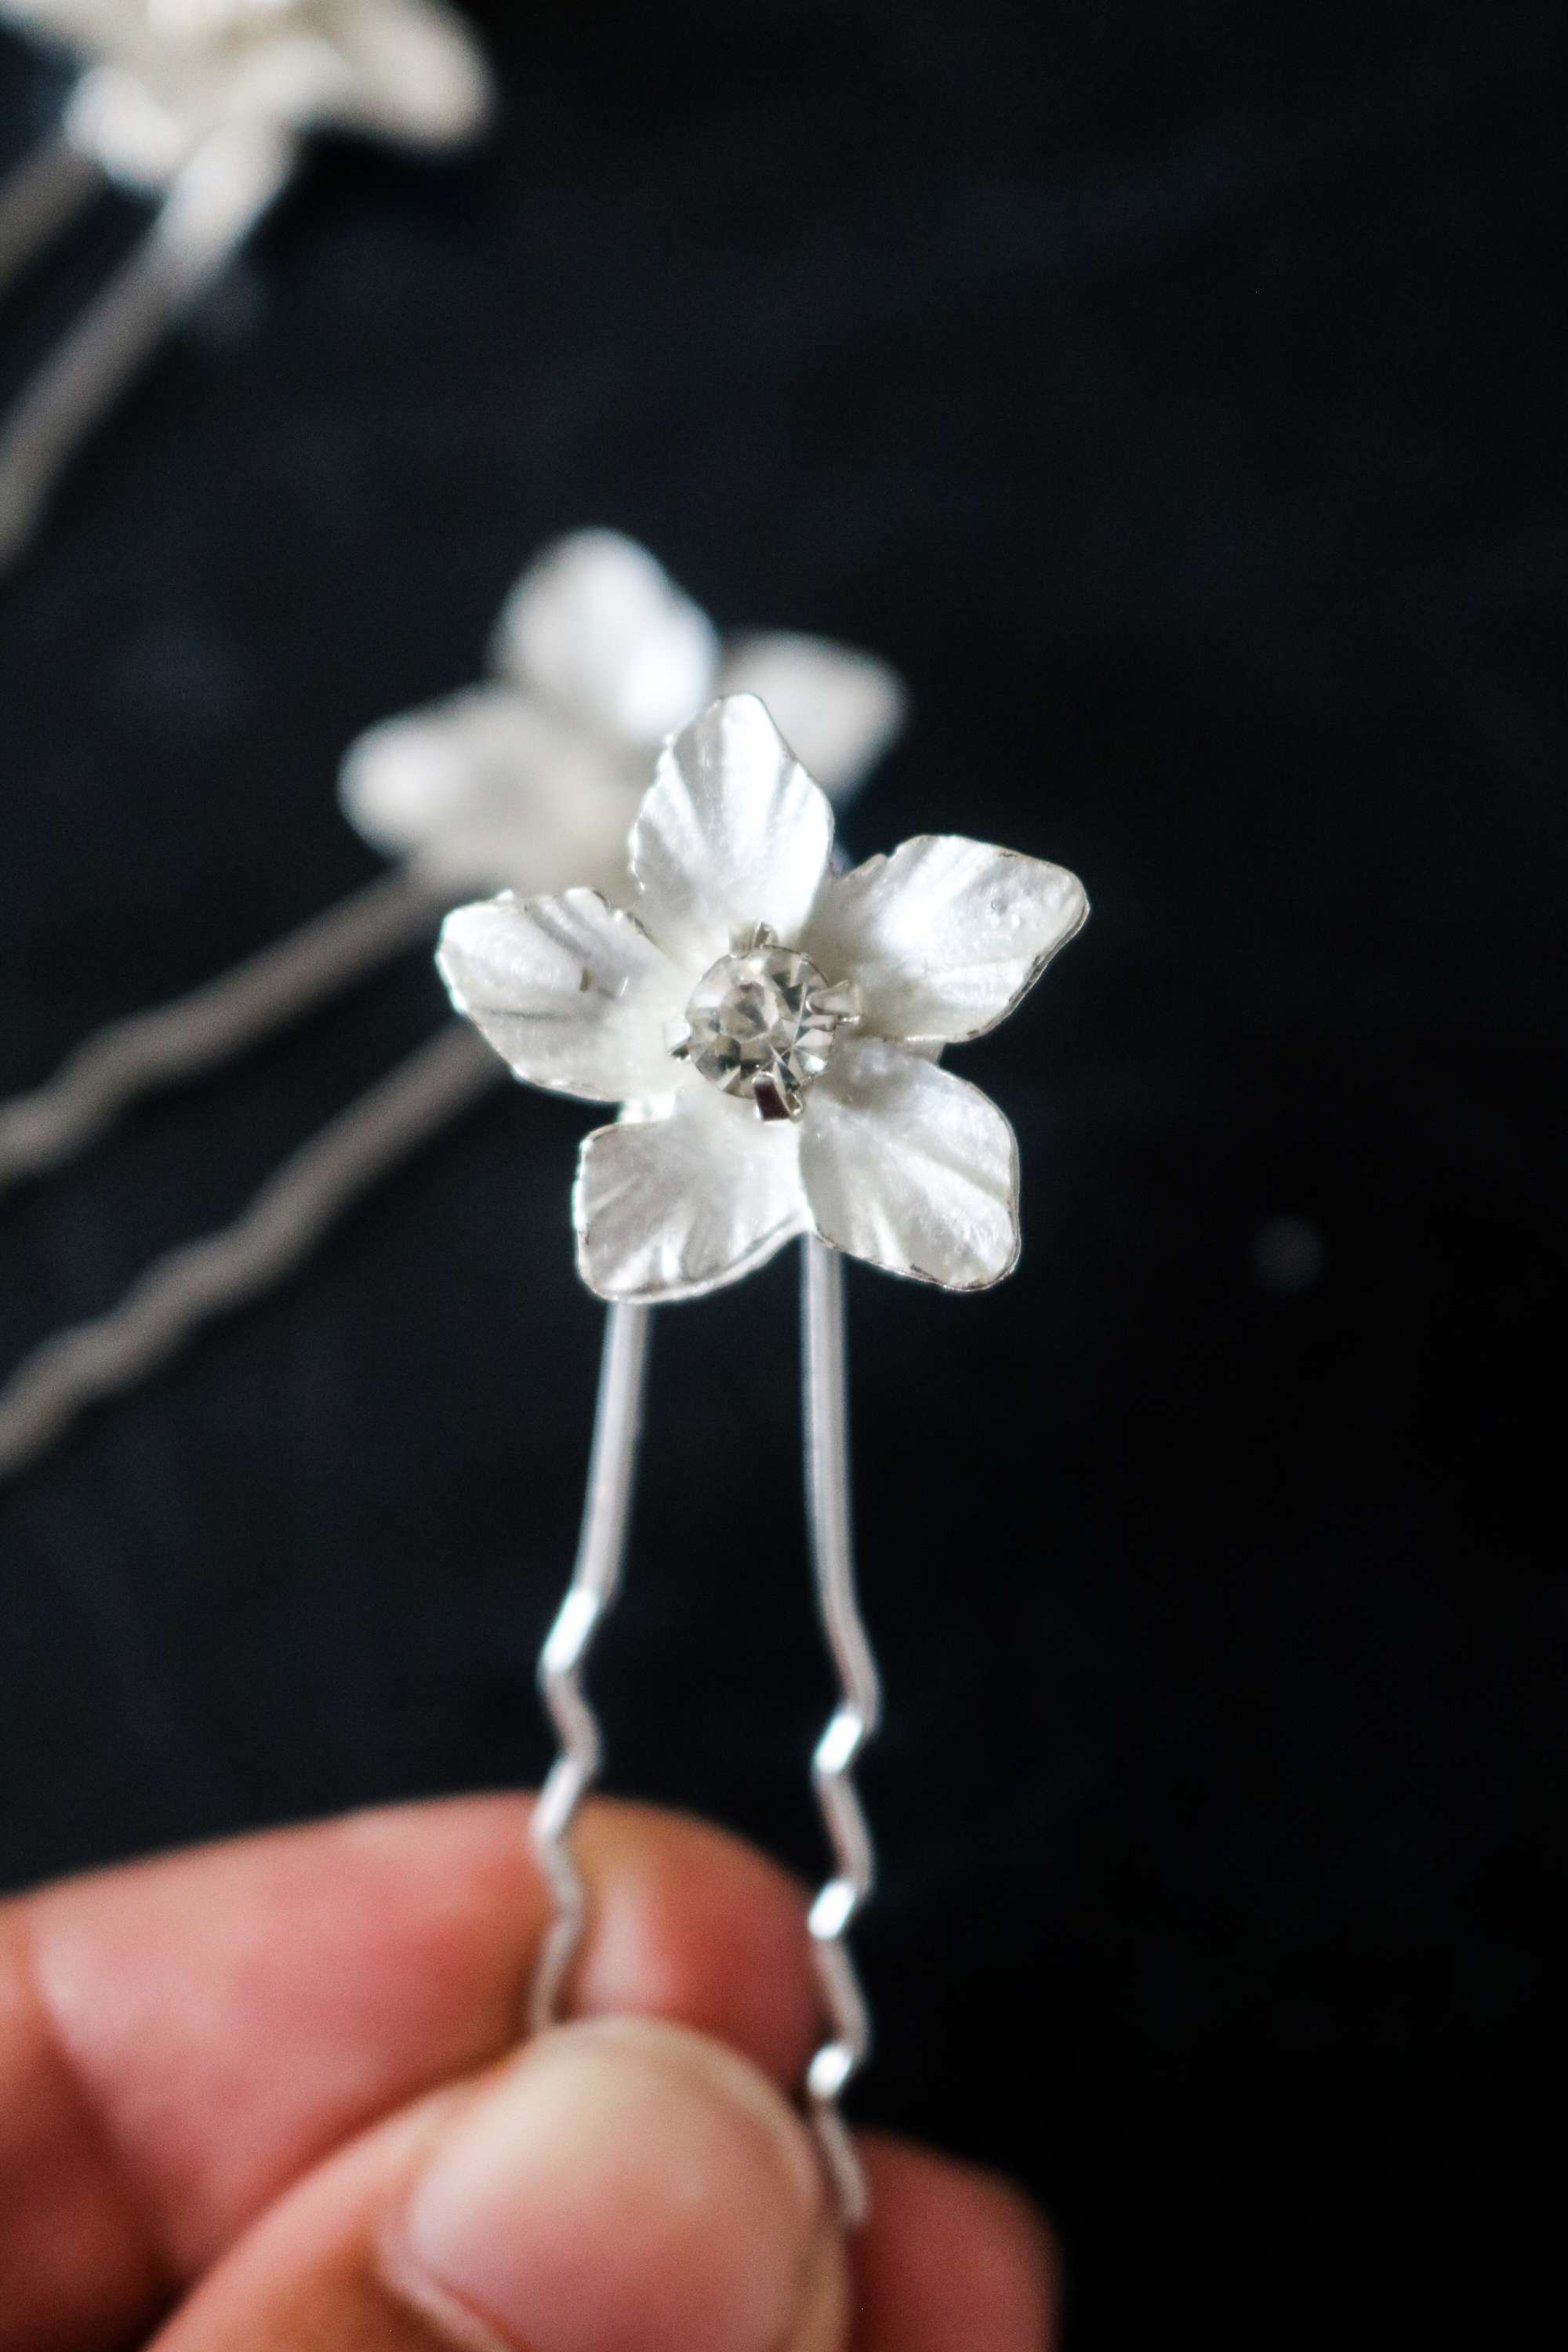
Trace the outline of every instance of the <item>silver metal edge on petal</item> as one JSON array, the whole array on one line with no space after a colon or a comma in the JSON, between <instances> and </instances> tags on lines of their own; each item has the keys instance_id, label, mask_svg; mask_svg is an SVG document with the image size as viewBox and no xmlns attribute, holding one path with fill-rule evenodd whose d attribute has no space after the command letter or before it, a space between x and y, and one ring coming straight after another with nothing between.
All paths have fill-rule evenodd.
<instances>
[{"instance_id":1,"label":"silver metal edge on petal","mask_svg":"<svg viewBox=\"0 0 1568 2352\"><path fill-rule=\"evenodd\" d=\"M1080 879L1068 869L1029 855L958 835L925 835L911 836L890 852L878 853L846 873L829 876L805 939L807 949L816 960L853 971L867 1001L868 1029L900 1044L967 1045L990 1033L1015 1012L1062 949L1082 929L1091 909ZM878 1027L874 983L868 975L866 954L854 944L852 924L833 918L844 908L852 886L885 872L904 852L949 845L980 849L1002 866L1029 866L1068 886L1074 904L1071 920L1026 963L1004 1003L983 1019L966 1027ZM1008 960L996 957L998 967Z\"/></svg>"},{"instance_id":2,"label":"silver metal edge on petal","mask_svg":"<svg viewBox=\"0 0 1568 2352\"><path fill-rule=\"evenodd\" d=\"M653 1305L679 1303L704 1298L756 1271L791 1241L813 1229L803 1186L797 1186L797 1198L787 1213L773 1223L721 1272L683 1281L620 1286L595 1276L592 1263L592 1220L586 1200L589 1168L594 1150L633 1131L646 1131L668 1123L664 1118L612 1122L592 1129L580 1142L572 1192L572 1217L579 1276L592 1294L609 1303ZM724 1116L745 1117L737 1108L725 1106Z\"/></svg>"},{"instance_id":3,"label":"silver metal edge on petal","mask_svg":"<svg viewBox=\"0 0 1568 2352\"><path fill-rule=\"evenodd\" d=\"M719 698L668 740L633 824L628 848L640 919L667 952L700 973L727 950L734 926L764 923L790 944L798 944L830 866L835 834L832 803L796 758L763 703L745 695Z\"/></svg>"},{"instance_id":4,"label":"silver metal edge on petal","mask_svg":"<svg viewBox=\"0 0 1568 2352\"><path fill-rule=\"evenodd\" d=\"M646 1014L648 1053L646 1064L634 1068L629 1060L612 1086L586 1085L581 1080L540 1076L521 1066L486 1025L498 1021L537 1022L542 1028L550 1026L550 1014L476 1004L470 989L454 969L454 929L468 918L510 908L524 918L536 918L543 909L575 900L591 900L609 919L608 928L640 942L661 965L668 961L631 911L611 905L601 891L582 887L551 897L522 898L511 891L450 909L444 920L436 953L437 969L456 1011L468 1019L521 1079L545 1091L590 1101L635 1103L655 1095L654 1077L665 1077L664 1028L674 1008L679 976L671 972L672 991L665 1003L639 1008L638 1021ZM577 989L543 992L558 996L563 1009L574 1008L581 995L593 992L591 970L585 964ZM625 980L608 1003L625 1003Z\"/></svg>"},{"instance_id":5,"label":"silver metal edge on petal","mask_svg":"<svg viewBox=\"0 0 1568 2352\"><path fill-rule=\"evenodd\" d=\"M1021 1158L1016 1129L1004 1111L984 1090L948 1070L913 1045L874 1037L861 1041L866 1047L904 1056L951 1087L960 1089L984 1108L1006 1139L1007 1161L1006 1183L995 1196L1011 1226L1011 1245L1005 1260L994 1271L969 1281L956 1281L910 1259L900 1263L864 1253L853 1242L827 1230L814 1203L808 1161L812 1139L808 1129L802 1129L802 1180L817 1236L829 1245L891 1275L963 1296L991 1289L1016 1271L1022 1254L1021 1209Z\"/></svg>"}]
</instances>

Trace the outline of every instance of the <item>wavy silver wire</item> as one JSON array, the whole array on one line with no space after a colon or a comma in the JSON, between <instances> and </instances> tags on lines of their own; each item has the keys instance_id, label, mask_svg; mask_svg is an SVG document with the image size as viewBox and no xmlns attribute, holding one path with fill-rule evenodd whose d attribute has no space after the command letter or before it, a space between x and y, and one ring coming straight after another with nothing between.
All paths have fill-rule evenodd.
<instances>
[{"instance_id":1,"label":"wavy silver wire","mask_svg":"<svg viewBox=\"0 0 1568 2352\"><path fill-rule=\"evenodd\" d=\"M841 1699L814 1756L814 1780L837 1867L812 1906L807 1924L831 2031L807 2068L806 2091L814 2128L847 2226L858 2226L867 2213L867 2184L838 2102L870 2050L869 2015L847 1943L848 1930L872 1889L874 1861L869 1832L853 1783L852 1769L878 1722L880 1705L879 1681L857 1601L850 1536L847 1395L841 1262L837 1254L812 1237L804 1244L804 1402L806 1476L815 1572L821 1617L840 1682ZM530 1838L552 1891L555 1909L531 1988L528 2023L534 2032L554 2024L586 1925L586 1892L568 1842L576 1810L599 1774L603 1750L597 1720L581 1687L586 1656L618 1590L626 1543L642 1412L649 1308L613 1307L607 1320L582 1534L572 1585L546 1639L538 1671L542 1692L561 1747L532 1817Z\"/></svg>"},{"instance_id":2,"label":"wavy silver wire","mask_svg":"<svg viewBox=\"0 0 1568 2352\"><path fill-rule=\"evenodd\" d=\"M867 2217L868 2199L864 2175L838 2102L870 2053L870 2017L847 1937L873 1887L875 1859L870 1832L854 1784L853 1769L880 1719L880 1683L857 1597L851 1525L842 1258L815 1235L803 1241L803 1375L807 1497L815 1577L820 1616L840 1685L840 1700L814 1754L813 1781L837 1868L810 1907L807 1927L831 2031L807 2068L806 2089L812 2120L847 2227L856 2228Z\"/></svg>"},{"instance_id":3,"label":"wavy silver wire","mask_svg":"<svg viewBox=\"0 0 1568 2352\"><path fill-rule=\"evenodd\" d=\"M581 1945L588 1915L586 1890L571 1849L570 1833L581 1801L598 1776L604 1749L597 1720L584 1693L581 1677L588 1652L619 1587L625 1557L643 1413L651 1308L616 1304L607 1312L583 1520L572 1581L541 1652L538 1672L540 1693L557 1733L561 1748L531 1815L529 1838L552 1895L553 1913L531 1979L528 2006L528 2030L540 2032L559 2020L567 1978Z\"/></svg>"},{"instance_id":4,"label":"wavy silver wire","mask_svg":"<svg viewBox=\"0 0 1568 2352\"><path fill-rule=\"evenodd\" d=\"M111 1313L60 1332L34 1350L0 1391L0 1479L33 1466L89 1405L132 1388L172 1356L197 1329L284 1279L349 1206L415 1150L509 1076L508 1070L465 1023L454 1022L332 1120L276 1171L235 1224L171 1252L153 1265Z\"/></svg>"},{"instance_id":5,"label":"wavy silver wire","mask_svg":"<svg viewBox=\"0 0 1568 2352\"><path fill-rule=\"evenodd\" d=\"M178 173L143 239L28 383L0 431L0 569L15 562L26 549L67 463L179 318L196 301L289 182L298 155L292 141L241 124L215 133Z\"/></svg>"},{"instance_id":6,"label":"wavy silver wire","mask_svg":"<svg viewBox=\"0 0 1568 2352\"><path fill-rule=\"evenodd\" d=\"M108 182L100 168L59 129L24 155L0 184L0 296L5 293L96 197L106 192Z\"/></svg>"},{"instance_id":7,"label":"wavy silver wire","mask_svg":"<svg viewBox=\"0 0 1568 2352\"><path fill-rule=\"evenodd\" d=\"M170 1003L109 1024L79 1044L45 1087L0 1104L0 1188L63 1163L100 1134L120 1111L142 1094L203 1076L374 971L433 929L441 903L401 868L377 879L216 979Z\"/></svg>"}]
</instances>

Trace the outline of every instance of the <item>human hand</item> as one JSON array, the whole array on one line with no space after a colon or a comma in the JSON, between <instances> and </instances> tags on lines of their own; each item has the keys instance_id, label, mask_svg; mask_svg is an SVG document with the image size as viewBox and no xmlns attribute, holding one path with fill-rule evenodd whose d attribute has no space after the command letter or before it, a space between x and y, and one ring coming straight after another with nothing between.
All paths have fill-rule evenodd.
<instances>
[{"instance_id":1,"label":"human hand","mask_svg":"<svg viewBox=\"0 0 1568 2352\"><path fill-rule=\"evenodd\" d=\"M524 1857L524 1801L501 1796L370 1813L103 1873L0 1904L0 2352L1041 2352L1052 2337L1052 2267L1046 2235L1020 2197L999 2181L900 2141L864 2138L873 2218L847 2250L835 2226L810 2138L783 2094L798 2083L819 2024L797 1889L763 1858L710 1828L639 1808L592 1806L578 1832L596 1921L565 2026L516 2052L516 2027L546 1899Z\"/></svg>"}]
</instances>

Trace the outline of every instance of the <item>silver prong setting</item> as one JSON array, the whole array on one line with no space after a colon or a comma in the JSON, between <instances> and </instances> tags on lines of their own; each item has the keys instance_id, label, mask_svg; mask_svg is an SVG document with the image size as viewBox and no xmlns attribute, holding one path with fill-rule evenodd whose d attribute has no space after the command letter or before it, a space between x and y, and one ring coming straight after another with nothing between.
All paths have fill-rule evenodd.
<instances>
[{"instance_id":1,"label":"silver prong setting","mask_svg":"<svg viewBox=\"0 0 1568 2352\"><path fill-rule=\"evenodd\" d=\"M853 981L843 981L816 992L814 1002L816 1012L831 1016L838 1026L858 1022L862 1012L862 1003L858 988Z\"/></svg>"},{"instance_id":2,"label":"silver prong setting","mask_svg":"<svg viewBox=\"0 0 1568 2352\"><path fill-rule=\"evenodd\" d=\"M827 1066L839 1027L860 1019L860 997L852 982L829 982L806 955L782 943L771 926L761 921L731 929L731 950L703 975L687 1007L684 1022L672 1024L666 1038L672 1057L689 1062L704 1079L729 1096L750 1102L766 1124L798 1120L804 1114L805 1091Z\"/></svg>"},{"instance_id":3,"label":"silver prong setting","mask_svg":"<svg viewBox=\"0 0 1568 2352\"><path fill-rule=\"evenodd\" d=\"M763 1122L797 1121L804 1116L804 1088L782 1065L776 1072L758 1076L752 1083L752 1098L759 1117Z\"/></svg>"}]
</instances>

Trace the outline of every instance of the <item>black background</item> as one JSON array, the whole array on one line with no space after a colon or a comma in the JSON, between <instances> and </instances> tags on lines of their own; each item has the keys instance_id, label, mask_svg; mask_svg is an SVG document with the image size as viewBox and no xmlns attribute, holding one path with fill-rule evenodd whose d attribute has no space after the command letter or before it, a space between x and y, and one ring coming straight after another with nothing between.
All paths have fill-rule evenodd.
<instances>
[{"instance_id":1,"label":"black background","mask_svg":"<svg viewBox=\"0 0 1568 2352\"><path fill-rule=\"evenodd\" d=\"M538 541L590 520L643 537L721 621L803 625L877 646L911 681L916 722L857 815L858 846L955 827L1056 857L1085 876L1096 916L1018 1019L962 1059L1019 1128L1027 1250L1017 1279L980 1301L850 1275L863 1579L891 1703L866 1780L886 1874L859 1942L882 2026L862 2110L1016 2168L1051 2205L1068 2246L1078 2346L1131 2345L1183 2322L1211 2344L1394 2338L1492 2341L1547 2220L1527 2126L1559 2115L1563 1958L1544 1890L1563 1801L1561 1481L1563 863L1561 386L1545 363L1556 106L1544 6L973 5L834 4L486 9L508 106L494 145L456 169L325 148L247 259L100 436L0 604L0 1084L33 1084L88 1025L191 984L374 873L333 805L335 760L363 724L472 678L502 593ZM360 1210L300 1276L0 1496L0 1873L12 1883L143 1847L377 1799L535 1777L545 1763L531 1661L571 1557L599 1327L572 1273L563 1211L580 1108L521 1092L491 1102ZM804 1759L826 1703L795 1478L794 1268L784 1261L721 1299L660 1318L652 1436L631 1586L597 1670L618 1787L707 1810L816 1869ZM435 1025L436 981L416 955L239 1070L141 1111L79 1170L0 1206L3 1357L113 1299L159 1247L226 1221L279 1155ZM130 207L82 233L4 314L7 386L130 235ZM18 152L59 86L16 47L0 56L5 147Z\"/></svg>"}]
</instances>

